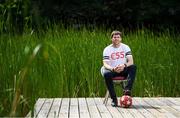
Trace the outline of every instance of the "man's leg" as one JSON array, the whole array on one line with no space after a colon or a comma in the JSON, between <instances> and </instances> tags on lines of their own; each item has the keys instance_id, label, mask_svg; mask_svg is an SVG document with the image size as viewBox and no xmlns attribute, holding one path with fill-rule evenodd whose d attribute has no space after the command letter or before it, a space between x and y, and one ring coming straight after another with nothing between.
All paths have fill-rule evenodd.
<instances>
[{"instance_id":1,"label":"man's leg","mask_svg":"<svg viewBox=\"0 0 180 118\"><path fill-rule=\"evenodd\" d=\"M135 79L136 73L136 65L132 65L128 67L127 67L125 71L128 73L129 77L128 78L128 82L126 86L125 85L125 89L124 94L131 95L130 91L132 90L133 84Z\"/></svg>"},{"instance_id":2,"label":"man's leg","mask_svg":"<svg viewBox=\"0 0 180 118\"><path fill-rule=\"evenodd\" d=\"M116 107L117 103L117 99L115 91L114 86L112 79L114 77L113 72L110 71L106 69L104 69L103 77L104 75L106 85L108 90L109 90L109 95L110 93L111 98L115 104Z\"/></svg>"}]
</instances>

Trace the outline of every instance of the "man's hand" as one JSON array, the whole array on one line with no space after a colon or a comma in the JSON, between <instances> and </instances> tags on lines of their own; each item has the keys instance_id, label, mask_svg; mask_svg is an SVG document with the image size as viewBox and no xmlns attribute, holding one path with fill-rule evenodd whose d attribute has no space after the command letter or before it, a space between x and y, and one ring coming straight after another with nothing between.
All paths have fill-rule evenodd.
<instances>
[{"instance_id":1,"label":"man's hand","mask_svg":"<svg viewBox=\"0 0 180 118\"><path fill-rule=\"evenodd\" d=\"M126 65L122 64L120 65L119 65L114 68L114 72L120 73L121 72L124 70L125 66Z\"/></svg>"}]
</instances>

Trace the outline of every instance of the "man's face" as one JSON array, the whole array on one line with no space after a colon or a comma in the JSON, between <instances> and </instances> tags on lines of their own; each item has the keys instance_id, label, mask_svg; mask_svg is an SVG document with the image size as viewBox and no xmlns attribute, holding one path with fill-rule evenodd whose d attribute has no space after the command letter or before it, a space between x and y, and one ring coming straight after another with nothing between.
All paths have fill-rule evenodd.
<instances>
[{"instance_id":1,"label":"man's face","mask_svg":"<svg viewBox=\"0 0 180 118\"><path fill-rule=\"evenodd\" d=\"M120 35L118 33L117 35L113 35L112 39L112 43L115 45L119 45L121 41L122 40Z\"/></svg>"}]
</instances>

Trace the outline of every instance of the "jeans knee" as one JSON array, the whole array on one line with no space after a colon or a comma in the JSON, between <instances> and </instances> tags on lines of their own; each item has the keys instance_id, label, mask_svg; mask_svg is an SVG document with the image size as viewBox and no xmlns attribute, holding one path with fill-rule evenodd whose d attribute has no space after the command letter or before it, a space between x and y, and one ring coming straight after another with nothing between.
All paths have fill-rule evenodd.
<instances>
[{"instance_id":1,"label":"jeans knee","mask_svg":"<svg viewBox=\"0 0 180 118\"><path fill-rule=\"evenodd\" d=\"M112 78L112 75L109 71L108 73L104 73L104 77L105 79Z\"/></svg>"},{"instance_id":2,"label":"jeans knee","mask_svg":"<svg viewBox=\"0 0 180 118\"><path fill-rule=\"evenodd\" d=\"M137 68L137 66L133 64L134 65L129 66L128 68L131 70L136 72Z\"/></svg>"}]
</instances>

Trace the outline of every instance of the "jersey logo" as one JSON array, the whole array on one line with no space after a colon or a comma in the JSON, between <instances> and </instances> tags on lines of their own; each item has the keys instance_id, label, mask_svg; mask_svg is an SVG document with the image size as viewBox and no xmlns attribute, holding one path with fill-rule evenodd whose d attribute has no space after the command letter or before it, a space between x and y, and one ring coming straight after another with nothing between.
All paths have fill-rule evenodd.
<instances>
[{"instance_id":1,"label":"jersey logo","mask_svg":"<svg viewBox=\"0 0 180 118\"><path fill-rule=\"evenodd\" d=\"M124 51L120 51L122 52L116 52L111 54L111 59L114 60L121 58L124 58L125 56L125 55Z\"/></svg>"}]
</instances>

